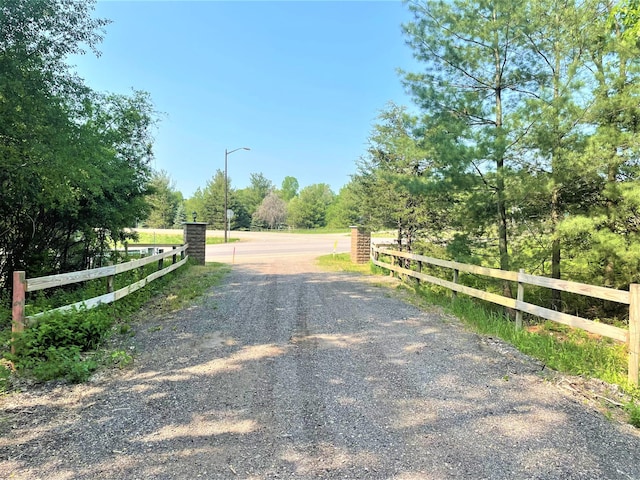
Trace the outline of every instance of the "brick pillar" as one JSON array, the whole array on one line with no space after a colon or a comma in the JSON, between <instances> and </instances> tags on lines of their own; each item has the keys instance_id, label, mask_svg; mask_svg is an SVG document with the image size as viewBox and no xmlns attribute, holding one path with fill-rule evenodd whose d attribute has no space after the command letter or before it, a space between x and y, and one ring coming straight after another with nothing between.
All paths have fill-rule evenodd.
<instances>
[{"instance_id":1,"label":"brick pillar","mask_svg":"<svg viewBox=\"0 0 640 480\"><path fill-rule=\"evenodd\" d=\"M188 254L191 260L200 265L205 265L206 249L206 229L207 223L203 222L184 222L184 242L189 244L188 250Z\"/></svg>"},{"instance_id":2,"label":"brick pillar","mask_svg":"<svg viewBox=\"0 0 640 480\"><path fill-rule=\"evenodd\" d=\"M356 263L360 264L369 262L370 256L371 235L370 231L360 226L351 226L351 255L350 255L352 263Z\"/></svg>"}]
</instances>

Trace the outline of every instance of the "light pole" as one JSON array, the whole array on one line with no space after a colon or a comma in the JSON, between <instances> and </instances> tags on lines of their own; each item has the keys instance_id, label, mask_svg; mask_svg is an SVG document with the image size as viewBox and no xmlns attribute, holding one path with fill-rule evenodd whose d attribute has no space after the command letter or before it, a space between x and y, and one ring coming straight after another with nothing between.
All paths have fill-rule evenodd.
<instances>
[{"instance_id":1,"label":"light pole","mask_svg":"<svg viewBox=\"0 0 640 480\"><path fill-rule=\"evenodd\" d=\"M247 147L241 147L230 151L225 150L225 169L224 178L225 186L224 209L223 213L224 233L224 243L228 242L227 230L228 222L227 214L228 210L228 185L227 174L228 170L227 165L227 159L228 155L239 150L251 150Z\"/></svg>"}]
</instances>

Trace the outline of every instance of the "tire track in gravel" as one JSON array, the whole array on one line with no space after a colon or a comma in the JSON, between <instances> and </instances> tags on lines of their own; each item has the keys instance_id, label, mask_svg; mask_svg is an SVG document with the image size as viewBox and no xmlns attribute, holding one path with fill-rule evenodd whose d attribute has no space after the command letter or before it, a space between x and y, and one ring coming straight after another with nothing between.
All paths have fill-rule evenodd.
<instances>
[{"instance_id":1,"label":"tire track in gravel","mask_svg":"<svg viewBox=\"0 0 640 480\"><path fill-rule=\"evenodd\" d=\"M455 319L444 317L437 311L421 311L361 277L319 272L310 261L297 257L236 265L223 284L213 289L203 303L166 318L152 318L140 323L133 341L139 353L131 371L110 373L81 386L55 386L1 400L0 445L0 478L49 479L137 478L142 479L240 478L252 480L278 478L305 479L557 479L640 479L640 437L631 427L610 422L539 375L540 365L499 342L466 332Z\"/></svg>"}]
</instances>

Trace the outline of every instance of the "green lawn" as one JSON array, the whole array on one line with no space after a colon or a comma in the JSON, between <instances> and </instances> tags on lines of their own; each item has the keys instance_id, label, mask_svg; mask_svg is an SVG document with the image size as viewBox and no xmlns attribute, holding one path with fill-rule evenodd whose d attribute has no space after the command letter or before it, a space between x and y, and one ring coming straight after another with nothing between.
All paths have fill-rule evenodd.
<instances>
[{"instance_id":1,"label":"green lawn","mask_svg":"<svg viewBox=\"0 0 640 480\"><path fill-rule=\"evenodd\" d=\"M181 245L184 241L182 231L169 234L162 233L142 232L137 233L139 237L137 241L128 241L129 245L144 244L161 245L172 244ZM224 237L207 237L206 239L206 244L211 245L224 243ZM229 238L228 242L238 242L239 238Z\"/></svg>"}]
</instances>

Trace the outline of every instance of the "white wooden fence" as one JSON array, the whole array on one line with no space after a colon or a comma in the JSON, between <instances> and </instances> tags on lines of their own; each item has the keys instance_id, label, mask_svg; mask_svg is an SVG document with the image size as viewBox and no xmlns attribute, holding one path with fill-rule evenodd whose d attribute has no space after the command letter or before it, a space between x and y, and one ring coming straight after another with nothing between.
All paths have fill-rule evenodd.
<instances>
[{"instance_id":1,"label":"white wooden fence","mask_svg":"<svg viewBox=\"0 0 640 480\"><path fill-rule=\"evenodd\" d=\"M27 279L24 271L13 271L12 332L20 332L33 323L37 317L48 312L44 312L25 318L25 303L26 293L106 277L106 293L97 297L67 305L49 311L62 311L80 307L93 308L99 305L113 302L128 295L145 286L150 282L175 270L185 264L188 259L187 253L188 243L179 247L170 245L171 250L144 258L109 266L87 270ZM143 267L154 262L158 263L158 270L138 281L114 291L114 280L116 275L135 269ZM164 259L168 257L172 257L172 262L168 267L164 267ZM181 256L178 262L177 256Z\"/></svg>"},{"instance_id":2,"label":"white wooden fence","mask_svg":"<svg viewBox=\"0 0 640 480\"><path fill-rule=\"evenodd\" d=\"M376 265L389 270L440 286L477 298L510 308L516 311L516 328L522 328L523 313L528 313L536 316L623 342L628 345L628 379L631 384L638 385L640 367L640 285L631 283L629 291L625 291L527 274L522 269L518 272L507 271L433 258L373 245L371 249L371 260ZM560 312L525 302L525 285L533 285L629 305L629 327L626 329L593 321L588 319ZM458 283L459 272L465 272L488 277L517 282L517 298L515 299L473 288ZM447 268L452 271L451 281L422 273L422 268L424 264ZM398 259L408 260L416 269L406 268L399 265ZM390 257L392 263L385 263L380 260L380 254Z\"/></svg>"}]
</instances>

